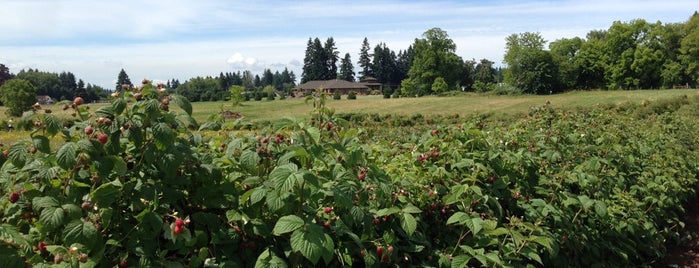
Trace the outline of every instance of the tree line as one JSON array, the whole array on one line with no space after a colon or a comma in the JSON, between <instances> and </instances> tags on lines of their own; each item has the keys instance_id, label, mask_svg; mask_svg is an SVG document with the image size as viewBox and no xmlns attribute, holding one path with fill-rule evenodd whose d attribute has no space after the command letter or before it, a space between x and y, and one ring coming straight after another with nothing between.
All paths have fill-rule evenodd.
<instances>
[{"instance_id":1,"label":"tree line","mask_svg":"<svg viewBox=\"0 0 699 268\"><path fill-rule=\"evenodd\" d=\"M266 68L261 75L254 75L250 70L242 71L221 73L217 76L195 77L188 80L182 83L177 79L168 80L164 83L166 88L172 92L177 93L182 95L191 101L218 101L229 100L234 89L245 97L262 96L268 98L277 94L284 95L289 94L295 85L296 77L293 71L289 71L287 67L281 72L277 71L273 72ZM127 73L122 69L118 76L116 84L117 89L124 85L132 85Z\"/></svg>"},{"instance_id":2,"label":"tree line","mask_svg":"<svg viewBox=\"0 0 699 268\"><path fill-rule=\"evenodd\" d=\"M506 93L551 94L570 90L609 89L654 89L680 87L696 87L699 82L699 16L696 11L685 23L648 22L642 19L625 22L616 21L606 30L592 30L584 37L562 38L549 43L537 32L527 32L509 35L506 39L505 68L495 67L493 62L487 59L475 60L465 60L455 54L456 46L445 31L435 28L428 30L409 47L396 53L381 43L375 46L372 54L367 38L362 41L359 57L359 79L371 76L386 86L399 86L401 95L416 96L461 90L481 92L497 90ZM301 81L336 79L356 81L349 52L340 61L339 71L335 66L339 58L334 41L331 36L324 44L317 38L308 40Z\"/></svg>"},{"instance_id":3,"label":"tree line","mask_svg":"<svg viewBox=\"0 0 699 268\"><path fill-rule=\"evenodd\" d=\"M107 98L107 91L102 87L88 83L87 84L81 79L77 79L73 73L64 71L60 73L47 72L36 69L32 69L22 70L16 74L11 73L9 69L4 64L0 64L0 100L4 106L7 106L6 113L11 116L20 116L25 111L31 109L32 105L38 101L37 96L48 96L51 101L71 100L75 98L79 97L88 102L100 101Z\"/></svg>"},{"instance_id":4,"label":"tree line","mask_svg":"<svg viewBox=\"0 0 699 268\"><path fill-rule=\"evenodd\" d=\"M680 87L696 87L699 82L699 15L695 12L686 23L651 23L641 19L625 22L616 21L606 30L592 30L584 37L564 38L552 41L545 50L546 42L539 33L528 32L510 35L507 39L507 49L504 59L508 66L505 73L505 82L514 86L526 93L541 94L555 93L573 89L652 89Z\"/></svg>"}]
</instances>

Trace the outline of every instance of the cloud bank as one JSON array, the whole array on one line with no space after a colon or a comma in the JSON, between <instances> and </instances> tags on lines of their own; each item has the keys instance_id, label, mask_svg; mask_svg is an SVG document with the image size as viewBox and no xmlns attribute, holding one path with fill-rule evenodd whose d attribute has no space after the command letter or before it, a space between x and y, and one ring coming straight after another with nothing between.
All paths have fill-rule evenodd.
<instances>
[{"instance_id":1,"label":"cloud bank","mask_svg":"<svg viewBox=\"0 0 699 268\"><path fill-rule=\"evenodd\" d=\"M668 23L686 21L697 8L695 1L681 0L671 2L646 0L594 1L573 0L555 1L528 0L524 1L384 1L247 1L202 0L198 1L145 1L128 0L116 2L77 0L49 1L5 0L0 10L0 61L16 73L25 67L55 72L70 71L87 82L111 88L120 69L124 68L132 79L148 78L162 80L175 78L181 81L198 76L213 76L219 73L249 69L258 75L265 68L282 71L285 66L300 78L307 38L334 38L340 54L350 53L355 66L363 38L367 37L372 46L382 42L395 51L405 49L426 30L437 26L446 31L457 45L457 53L465 59L489 59L498 63L502 62L506 36L526 31L539 32L549 41L565 37L585 36L590 30L607 29L613 21L629 21L637 18Z\"/></svg>"}]
</instances>

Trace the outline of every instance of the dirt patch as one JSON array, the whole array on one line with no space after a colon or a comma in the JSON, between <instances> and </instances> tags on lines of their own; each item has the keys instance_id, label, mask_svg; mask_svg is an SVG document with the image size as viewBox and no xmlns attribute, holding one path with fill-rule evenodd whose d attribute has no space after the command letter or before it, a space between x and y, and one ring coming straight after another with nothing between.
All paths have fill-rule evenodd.
<instances>
[{"instance_id":1,"label":"dirt patch","mask_svg":"<svg viewBox=\"0 0 699 268\"><path fill-rule=\"evenodd\" d=\"M694 267L699 268L699 208L698 204L699 200L695 200L694 202L691 202L687 210L685 221L685 228L681 232L681 244L677 246L668 249L668 254L663 261L655 267Z\"/></svg>"},{"instance_id":2,"label":"dirt patch","mask_svg":"<svg viewBox=\"0 0 699 268\"><path fill-rule=\"evenodd\" d=\"M220 114L225 117L223 118L230 119L238 119L243 117L242 114L235 112L227 110L228 111L222 111Z\"/></svg>"}]
</instances>

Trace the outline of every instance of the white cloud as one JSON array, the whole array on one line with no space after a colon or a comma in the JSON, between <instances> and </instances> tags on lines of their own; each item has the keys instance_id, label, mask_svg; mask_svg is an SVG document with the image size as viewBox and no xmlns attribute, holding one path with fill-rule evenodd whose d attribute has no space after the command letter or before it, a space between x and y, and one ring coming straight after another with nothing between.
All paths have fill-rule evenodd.
<instances>
[{"instance_id":1,"label":"white cloud","mask_svg":"<svg viewBox=\"0 0 699 268\"><path fill-rule=\"evenodd\" d=\"M133 80L138 81L144 77L164 79L176 78L183 82L188 78L248 69L257 74L267 67L275 71L287 67L300 78L307 39L334 37L341 56L349 52L355 65L363 38L367 37L372 47L383 41L393 51L404 50L426 30L436 26L446 30L457 46L457 53L465 59L489 59L500 64L504 49L504 39L507 35L527 31L539 31L549 42L564 37L584 36L585 31L608 28L614 20L626 21L641 17L649 21L685 22L696 8L695 0L678 0L671 3L650 0L590 1L576 0L554 1L532 0L518 2L508 1L470 1L448 0L437 1L359 0L350 2L338 1L308 1L292 2L267 0L257 1L235 1L215 0L183 1L157 0L150 1L126 0L117 2L80 0L42 1L4 0L0 9L0 61L14 72L30 67L53 72L70 71L86 81L110 88L120 69L124 68Z\"/></svg>"}]
</instances>

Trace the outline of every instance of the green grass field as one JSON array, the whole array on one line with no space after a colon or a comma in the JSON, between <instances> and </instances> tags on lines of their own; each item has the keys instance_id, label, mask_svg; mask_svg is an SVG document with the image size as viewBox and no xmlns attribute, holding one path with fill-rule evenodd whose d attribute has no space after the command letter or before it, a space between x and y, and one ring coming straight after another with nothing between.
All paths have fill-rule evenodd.
<instances>
[{"instance_id":1,"label":"green grass field","mask_svg":"<svg viewBox=\"0 0 699 268\"><path fill-rule=\"evenodd\" d=\"M499 114L505 115L526 112L532 107L544 104L549 100L554 107L565 108L583 107L604 104L617 104L627 102L640 103L644 101L652 101L665 98L672 98L684 95L690 96L699 94L699 91L682 89L680 90L647 90L625 91L576 91L563 94L540 96L531 95L513 96L504 96L473 94L465 94L457 96L443 97L430 96L418 98L385 99L381 96L358 96L358 100L347 100L344 95L342 100L328 100L328 107L335 109L336 113L369 113L409 115L419 113L426 115L451 115L455 114L464 115L480 113ZM237 107L233 107L223 102L194 103L194 116L199 121L206 120L207 116L213 113L220 112L223 107L242 114L247 119L251 121L265 120L270 121L275 121L288 116L299 118L307 116L312 107L301 99L287 99L270 101L248 101Z\"/></svg>"},{"instance_id":2,"label":"green grass field","mask_svg":"<svg viewBox=\"0 0 699 268\"><path fill-rule=\"evenodd\" d=\"M407 115L419 113L425 115L450 115L491 114L495 116L503 116L526 112L532 107L544 104L548 101L556 108L570 108L623 103L627 102L638 103L645 101L652 102L659 99L672 98L684 95L690 96L699 94L697 90L678 89L671 90L600 91L575 91L562 94L540 96L532 95L510 96L500 96L468 93L456 96L442 97L431 96L416 98L385 99L381 96L358 96L358 100L347 100L344 95L342 100L333 100L329 97L327 106L334 109L336 113L370 113ZM304 98L290 98L283 100L263 101L247 101L236 107L232 107L228 102L201 102L193 103L194 118L200 123L206 121L210 115L225 110L230 110L240 113L249 121L276 121L286 117L302 118L307 116L312 109L311 104L306 104ZM28 137L28 133L24 131L6 132L6 125L2 125L0 135L0 142L12 141L22 137ZM59 116L70 117L71 110L62 111L59 104L42 107L52 109L53 113ZM5 122L9 119L4 112L4 107L0 107L0 122ZM89 104L92 110L107 104Z\"/></svg>"}]
</instances>

